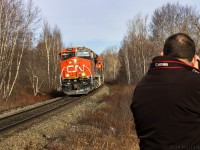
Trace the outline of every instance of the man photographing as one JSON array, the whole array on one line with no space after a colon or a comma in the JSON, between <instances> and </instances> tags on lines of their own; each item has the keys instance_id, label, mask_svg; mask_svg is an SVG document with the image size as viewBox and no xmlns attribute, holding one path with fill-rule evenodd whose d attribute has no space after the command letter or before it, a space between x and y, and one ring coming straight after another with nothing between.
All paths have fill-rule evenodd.
<instances>
[{"instance_id":1,"label":"man photographing","mask_svg":"<svg viewBox=\"0 0 200 150\"><path fill-rule=\"evenodd\" d=\"M200 71L198 68L198 64L194 41L187 35L183 33L178 33L169 37L165 42L164 48L161 56L158 56L153 59L148 72L136 87L134 93L131 108L136 126L137 134L140 140L140 150L200 150Z\"/></svg>"}]
</instances>

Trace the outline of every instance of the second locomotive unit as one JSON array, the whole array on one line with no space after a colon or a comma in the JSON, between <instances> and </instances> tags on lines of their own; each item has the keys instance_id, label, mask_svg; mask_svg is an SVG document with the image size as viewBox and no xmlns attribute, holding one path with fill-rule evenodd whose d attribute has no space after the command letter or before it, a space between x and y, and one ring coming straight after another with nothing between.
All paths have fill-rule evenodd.
<instances>
[{"instance_id":1,"label":"second locomotive unit","mask_svg":"<svg viewBox=\"0 0 200 150\"><path fill-rule=\"evenodd\" d=\"M85 47L71 47L69 48L63 49L60 53L61 62L60 63L60 69L61 71L60 80L62 88L62 91L68 95L85 94L98 87L102 84L104 79L103 76L103 61L101 56L99 56L90 49Z\"/></svg>"}]
</instances>

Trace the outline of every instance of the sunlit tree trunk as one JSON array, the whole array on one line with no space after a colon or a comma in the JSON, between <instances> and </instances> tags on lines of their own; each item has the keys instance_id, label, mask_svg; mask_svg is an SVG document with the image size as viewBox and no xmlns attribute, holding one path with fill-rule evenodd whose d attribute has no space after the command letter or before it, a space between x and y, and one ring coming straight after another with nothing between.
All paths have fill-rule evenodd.
<instances>
[{"instance_id":1,"label":"sunlit tree trunk","mask_svg":"<svg viewBox=\"0 0 200 150\"><path fill-rule=\"evenodd\" d=\"M32 8L32 3L30 0L27 4L25 9L25 6L22 0L2 0L0 3L0 58L0 92L2 97L0 97L6 101L7 101L11 95L19 75L20 68L23 55L24 51L27 47L27 43L26 42L29 35L31 31L31 26L34 21L35 18L37 13L37 10Z\"/></svg>"}]
</instances>

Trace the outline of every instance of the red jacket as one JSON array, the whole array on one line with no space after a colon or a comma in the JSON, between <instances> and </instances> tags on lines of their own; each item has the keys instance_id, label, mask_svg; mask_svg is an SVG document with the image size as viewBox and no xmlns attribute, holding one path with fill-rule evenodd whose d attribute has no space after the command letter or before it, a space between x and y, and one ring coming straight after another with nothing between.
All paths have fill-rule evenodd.
<instances>
[{"instance_id":1,"label":"red jacket","mask_svg":"<svg viewBox=\"0 0 200 150\"><path fill-rule=\"evenodd\" d=\"M140 149L143 150L192 150L190 149L200 150L200 74L198 70L185 64L177 59L163 56L159 56L154 58L152 63L147 74L136 87L133 97L131 108L136 126L136 130L139 138L140 138Z\"/></svg>"}]
</instances>

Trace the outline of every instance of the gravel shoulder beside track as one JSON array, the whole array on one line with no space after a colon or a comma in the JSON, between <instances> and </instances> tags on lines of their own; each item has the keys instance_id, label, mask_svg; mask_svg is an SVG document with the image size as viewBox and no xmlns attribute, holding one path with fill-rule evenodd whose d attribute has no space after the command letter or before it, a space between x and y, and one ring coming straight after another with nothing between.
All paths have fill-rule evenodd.
<instances>
[{"instance_id":1,"label":"gravel shoulder beside track","mask_svg":"<svg viewBox=\"0 0 200 150\"><path fill-rule=\"evenodd\" d=\"M49 138L55 138L59 136L61 134L68 129L72 129L74 124L80 120L86 113L88 110L92 110L102 101L101 96L104 95L108 95L110 91L108 87L103 85L102 89L88 98L85 99L78 103L73 103L67 107L67 109L54 116L49 116L49 118L38 124L34 125L28 129L23 131L19 133L16 133L12 136L7 138L0 141L0 150L21 150L25 149L32 150L43 150Z\"/></svg>"}]
</instances>

